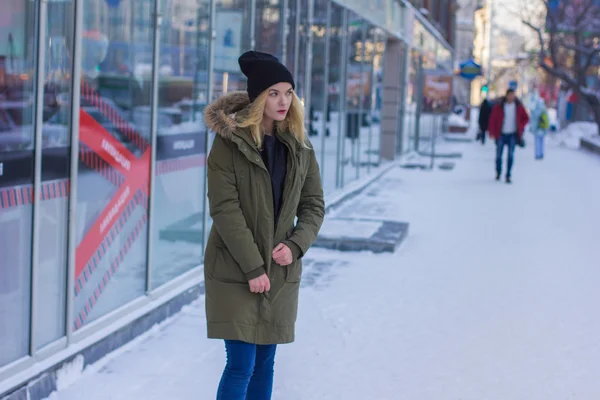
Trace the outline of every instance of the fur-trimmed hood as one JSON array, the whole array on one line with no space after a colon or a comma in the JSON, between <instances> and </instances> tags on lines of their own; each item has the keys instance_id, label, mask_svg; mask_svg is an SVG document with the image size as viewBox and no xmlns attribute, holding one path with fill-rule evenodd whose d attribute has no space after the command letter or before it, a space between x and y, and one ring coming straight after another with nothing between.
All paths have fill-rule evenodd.
<instances>
[{"instance_id":1,"label":"fur-trimmed hood","mask_svg":"<svg viewBox=\"0 0 600 400\"><path fill-rule=\"evenodd\" d=\"M245 109L251 103L247 92L235 91L224 95L211 104L207 106L204 115L205 124L210 129L226 139L231 140L235 132L238 128L235 119L235 114Z\"/></svg>"},{"instance_id":2,"label":"fur-trimmed hood","mask_svg":"<svg viewBox=\"0 0 600 400\"><path fill-rule=\"evenodd\" d=\"M251 103L247 92L237 91L225 94L214 102L206 107L204 114L205 123L208 128L227 140L232 140L236 132L241 132L237 124L236 118L240 113L244 113L248 108ZM287 119L282 122L276 122L277 130L282 133L283 138L293 137L293 135L289 130ZM296 147L300 144L295 140L289 140L289 143ZM249 129L243 130L250 137Z\"/></svg>"}]
</instances>

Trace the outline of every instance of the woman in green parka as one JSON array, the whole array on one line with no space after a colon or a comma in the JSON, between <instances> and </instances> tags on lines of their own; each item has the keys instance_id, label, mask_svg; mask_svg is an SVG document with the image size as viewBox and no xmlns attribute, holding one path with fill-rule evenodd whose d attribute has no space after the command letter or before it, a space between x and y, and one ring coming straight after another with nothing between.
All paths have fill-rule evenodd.
<instances>
[{"instance_id":1,"label":"woman in green parka","mask_svg":"<svg viewBox=\"0 0 600 400\"><path fill-rule=\"evenodd\" d=\"M277 58L268 54L252 51L242 55L239 60L241 69L248 79L247 92L233 92L225 95L206 108L205 122L216 134L208 159L208 197L213 224L205 253L206 306L208 337L225 340L227 363L218 389L217 400L265 400L271 398L276 345L293 342L303 258L316 238L324 217L324 201L319 169L314 152L305 135L303 106L294 91L295 85L292 75Z\"/></svg>"}]
</instances>

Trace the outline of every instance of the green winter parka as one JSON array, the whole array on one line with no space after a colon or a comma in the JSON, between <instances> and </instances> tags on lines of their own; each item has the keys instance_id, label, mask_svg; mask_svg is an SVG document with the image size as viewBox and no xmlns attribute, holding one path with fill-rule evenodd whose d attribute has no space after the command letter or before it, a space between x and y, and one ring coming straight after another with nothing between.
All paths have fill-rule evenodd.
<instances>
[{"instance_id":1,"label":"green winter parka","mask_svg":"<svg viewBox=\"0 0 600 400\"><path fill-rule=\"evenodd\" d=\"M318 164L312 147L298 142L292 133L283 126L278 129L278 137L288 148L287 171L280 214L275 231L274 210L270 176L249 130L237 127L236 120L245 113L250 102L246 92L234 92L223 96L205 109L205 120L207 127L217 133L207 161L209 208L213 223L208 239L204 263L208 338L235 340L256 344L281 344L293 342L302 268L302 257L312 245L322 224L325 212L322 186ZM272 251L276 245L283 242L292 250L294 261L290 266L278 266L272 259ZM248 281L264 273L270 278L271 288L269 292L259 294L250 292Z\"/></svg>"}]
</instances>

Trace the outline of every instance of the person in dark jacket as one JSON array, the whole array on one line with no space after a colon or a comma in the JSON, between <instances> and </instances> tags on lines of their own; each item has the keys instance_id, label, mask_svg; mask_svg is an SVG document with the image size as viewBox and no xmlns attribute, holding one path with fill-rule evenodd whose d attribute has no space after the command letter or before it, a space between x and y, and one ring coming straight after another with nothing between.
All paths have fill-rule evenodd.
<instances>
[{"instance_id":1,"label":"person in dark jacket","mask_svg":"<svg viewBox=\"0 0 600 400\"><path fill-rule=\"evenodd\" d=\"M481 140L482 144L485 145L486 134L488 130L489 121L492 109L492 103L488 99L484 99L480 107L479 117L478 121L479 127L478 140Z\"/></svg>"},{"instance_id":2,"label":"person in dark jacket","mask_svg":"<svg viewBox=\"0 0 600 400\"><path fill-rule=\"evenodd\" d=\"M506 183L512 183L511 175L514 157L514 150L517 145L524 147L523 133L529 121L529 117L525 108L521 102L517 99L513 89L509 89L505 97L492 108L488 129L490 136L496 140L497 151L496 152L496 180L500 180L502 169L502 159L504 147L508 147L508 153L506 179Z\"/></svg>"},{"instance_id":3,"label":"person in dark jacket","mask_svg":"<svg viewBox=\"0 0 600 400\"><path fill-rule=\"evenodd\" d=\"M319 169L314 152L306 136L302 103L294 92L294 80L287 68L275 57L265 53L250 51L240 56L239 63L242 71L248 78L248 91L228 93L205 110L206 125L216 133L207 163L209 209L213 222L205 253L204 266L208 338L225 340L227 362L219 385L217 398L222 400L271 399L276 345L293 342L302 268L302 259L316 238L325 214L324 201Z\"/></svg>"}]
</instances>

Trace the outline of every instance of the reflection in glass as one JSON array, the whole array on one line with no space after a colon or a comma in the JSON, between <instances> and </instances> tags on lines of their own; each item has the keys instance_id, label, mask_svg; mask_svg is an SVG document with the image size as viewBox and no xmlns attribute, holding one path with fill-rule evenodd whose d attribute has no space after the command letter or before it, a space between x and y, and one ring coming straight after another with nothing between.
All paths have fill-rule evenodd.
<instances>
[{"instance_id":1,"label":"reflection in glass","mask_svg":"<svg viewBox=\"0 0 600 400\"><path fill-rule=\"evenodd\" d=\"M409 142L408 147L409 151L416 151L416 116L418 96L419 64L420 53L415 48L409 51L409 66L407 88L407 93L406 100L407 98L405 125L405 131L409 138Z\"/></svg>"},{"instance_id":2,"label":"reflection in glass","mask_svg":"<svg viewBox=\"0 0 600 400\"><path fill-rule=\"evenodd\" d=\"M327 2L320 2L315 4L313 30L312 48L313 56L311 66L311 98L307 130L318 161L320 165L321 173L325 174L327 165L326 159L328 155L335 160L335 146L328 150L328 132L327 127L323 125L326 121L327 117L327 106L325 96L328 67L326 64L326 56L325 52L327 35L326 36L327 22ZM327 182L324 182L324 186L327 187Z\"/></svg>"},{"instance_id":3,"label":"reflection in glass","mask_svg":"<svg viewBox=\"0 0 600 400\"><path fill-rule=\"evenodd\" d=\"M36 11L33 2L25 0L0 0L1 14L0 21L0 285L0 367L1 367L28 354L30 338L30 308L33 180L34 139L33 122L33 107L34 103L33 78L35 71L35 49L31 38L35 37L33 23Z\"/></svg>"},{"instance_id":4,"label":"reflection in glass","mask_svg":"<svg viewBox=\"0 0 600 400\"><path fill-rule=\"evenodd\" d=\"M284 14L283 9L283 0L256 0L256 41L255 50L275 55L281 60L283 59L282 47Z\"/></svg>"},{"instance_id":5,"label":"reflection in glass","mask_svg":"<svg viewBox=\"0 0 600 400\"><path fill-rule=\"evenodd\" d=\"M250 19L251 11L251 2L246 0L216 0L216 12L215 16L216 26L216 40L213 73L213 84L212 99L208 102L216 100L224 94L233 91L246 91L246 79L239 69L238 58L242 53L251 49ZM209 232L212 225L212 219L207 214L205 221L204 232ZM214 133L208 133L208 148L204 151L208 154L214 137ZM206 243L209 235L204 235Z\"/></svg>"},{"instance_id":6,"label":"reflection in glass","mask_svg":"<svg viewBox=\"0 0 600 400\"><path fill-rule=\"evenodd\" d=\"M145 294L148 236L147 227L148 215L147 210L150 162L149 125L137 122L135 116L151 105L152 47L154 33L152 17L154 8L154 0L122 0L118 2L107 2L103 0L83 0L83 44L79 139L80 143L77 214L74 319L75 329Z\"/></svg>"},{"instance_id":7,"label":"reflection in glass","mask_svg":"<svg viewBox=\"0 0 600 400\"><path fill-rule=\"evenodd\" d=\"M381 120L382 98L383 60L385 49L385 34L378 28L372 25L368 25L366 32L364 64L364 69L369 73L369 93L365 95L364 109L366 116L366 123L369 129L367 134L368 136L367 148L365 156L366 169L366 173L370 173L372 167L378 167L381 161Z\"/></svg>"},{"instance_id":8,"label":"reflection in glass","mask_svg":"<svg viewBox=\"0 0 600 400\"><path fill-rule=\"evenodd\" d=\"M348 60L346 82L346 106L344 130L345 139L342 149L342 184L345 185L358 178L359 174L360 160L360 146L367 135L363 134L364 116L363 106L365 90L365 72L363 68L362 58L363 46L363 20L353 12L349 12L347 36L348 36L347 47Z\"/></svg>"},{"instance_id":9,"label":"reflection in glass","mask_svg":"<svg viewBox=\"0 0 600 400\"><path fill-rule=\"evenodd\" d=\"M156 170L154 196L153 230L152 235L153 252L151 284L154 289L202 263L202 226L204 215L204 188L206 151L205 146L206 128L203 121L203 112L207 102L210 7L209 0L183 4L178 0L164 0L166 13L163 19L160 43L161 61L161 70L169 70L170 74L159 73L159 96L158 100ZM133 114L137 126L150 126L150 107L138 107ZM185 13L190 16L185 25L179 24L177 17L170 10L190 4ZM231 36L227 39L233 43L238 39Z\"/></svg>"},{"instance_id":10,"label":"reflection in glass","mask_svg":"<svg viewBox=\"0 0 600 400\"><path fill-rule=\"evenodd\" d=\"M324 175L323 179L325 193L330 192L338 188L338 175L340 167L338 164L338 154L341 150L340 145L343 141L344 133L339 131L340 127L340 107L343 107L341 97L343 66L341 58L343 41L342 35L343 23L342 19L343 13L342 8L332 3L331 6L329 50L330 50L329 63L327 66L329 77L329 85L327 89L328 93L326 124L327 124L326 137L324 169Z\"/></svg>"},{"instance_id":11,"label":"reflection in glass","mask_svg":"<svg viewBox=\"0 0 600 400\"><path fill-rule=\"evenodd\" d=\"M215 25L216 33L214 67L214 87L213 94L216 99L226 92L246 90L246 80L239 68L238 59L241 54L251 48L250 21L250 16L251 2L246 0L218 0L216 6Z\"/></svg>"}]
</instances>

